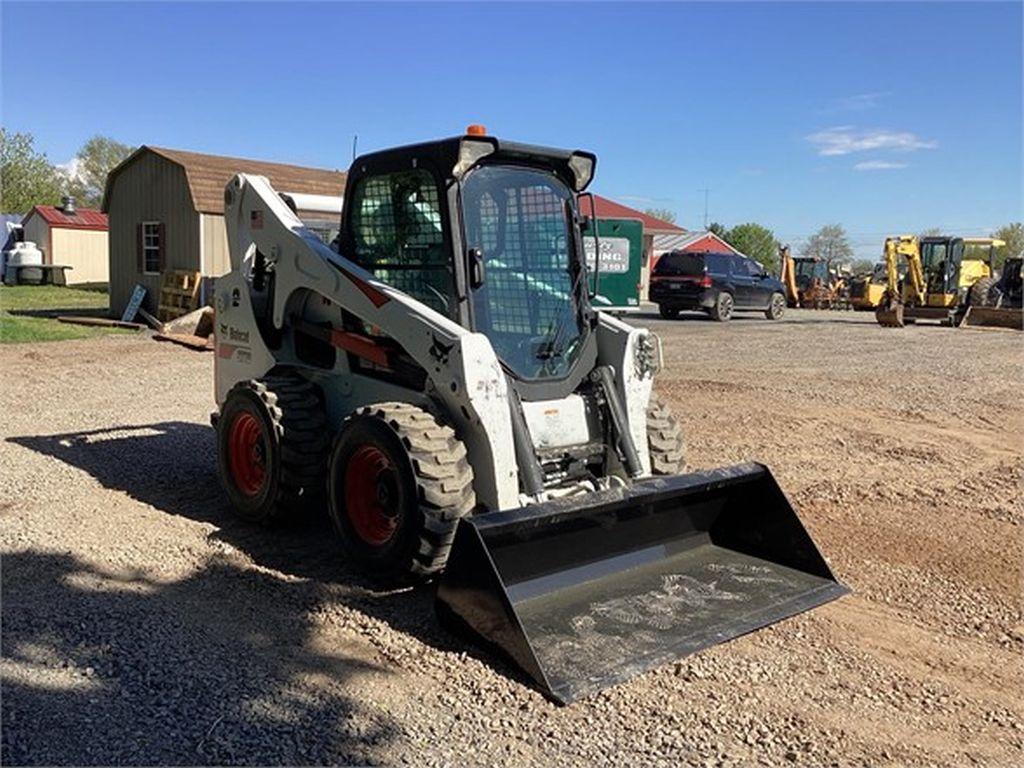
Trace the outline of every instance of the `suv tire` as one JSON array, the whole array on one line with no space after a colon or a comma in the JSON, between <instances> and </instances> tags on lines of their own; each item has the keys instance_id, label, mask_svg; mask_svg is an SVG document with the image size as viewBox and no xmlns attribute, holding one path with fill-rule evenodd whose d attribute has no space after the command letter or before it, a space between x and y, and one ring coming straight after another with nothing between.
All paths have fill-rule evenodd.
<instances>
[{"instance_id":1,"label":"suv tire","mask_svg":"<svg viewBox=\"0 0 1024 768\"><path fill-rule=\"evenodd\" d=\"M732 315L734 307L733 295L725 291L720 291L717 296L714 304L708 313L715 321L722 322L728 321Z\"/></svg>"},{"instance_id":2,"label":"suv tire","mask_svg":"<svg viewBox=\"0 0 1024 768\"><path fill-rule=\"evenodd\" d=\"M783 294L778 292L772 294L770 300L769 305L765 312L767 319L775 321L781 319L786 309L786 300Z\"/></svg>"}]
</instances>

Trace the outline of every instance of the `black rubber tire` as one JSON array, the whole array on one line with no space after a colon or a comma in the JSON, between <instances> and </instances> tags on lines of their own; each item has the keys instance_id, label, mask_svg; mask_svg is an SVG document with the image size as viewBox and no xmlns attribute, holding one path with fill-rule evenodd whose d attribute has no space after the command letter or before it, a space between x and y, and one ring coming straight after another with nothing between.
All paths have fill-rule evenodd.
<instances>
[{"instance_id":1,"label":"black rubber tire","mask_svg":"<svg viewBox=\"0 0 1024 768\"><path fill-rule=\"evenodd\" d=\"M990 299L990 294L997 281L993 278L989 277L984 277L975 282L970 288L968 296L968 306L987 307L992 303Z\"/></svg>"},{"instance_id":2,"label":"black rubber tire","mask_svg":"<svg viewBox=\"0 0 1024 768\"><path fill-rule=\"evenodd\" d=\"M228 393L217 422L218 466L221 481L236 513L246 521L263 524L275 523L320 510L324 499L324 480L329 443L326 417L320 392L317 387L296 374L270 374L261 379L239 382ZM259 423L263 458L263 482L256 494L246 494L239 487L231 471L228 445L232 424L242 414L250 414Z\"/></svg>"},{"instance_id":3,"label":"black rubber tire","mask_svg":"<svg viewBox=\"0 0 1024 768\"><path fill-rule=\"evenodd\" d=\"M335 442L328 471L328 509L346 555L369 571L389 577L423 579L438 573L445 565L459 519L470 513L474 507L473 475L464 446L452 429L432 414L409 403L389 402L362 408L346 420ZM369 444L387 456L397 475L396 500L393 506L397 526L387 541L378 545L368 542L357 533L345 507L345 469L355 451Z\"/></svg>"},{"instance_id":4,"label":"black rubber tire","mask_svg":"<svg viewBox=\"0 0 1024 768\"><path fill-rule=\"evenodd\" d=\"M657 475L672 475L681 473L685 468L685 446L681 426L674 416L669 406L656 395L652 393L647 409L647 425L648 443L652 474Z\"/></svg>"},{"instance_id":5,"label":"black rubber tire","mask_svg":"<svg viewBox=\"0 0 1024 768\"><path fill-rule=\"evenodd\" d=\"M773 293L770 299L769 305L765 312L767 319L775 321L781 319L785 312L786 306L786 301L785 296L781 293Z\"/></svg>"},{"instance_id":6,"label":"black rubber tire","mask_svg":"<svg viewBox=\"0 0 1024 768\"><path fill-rule=\"evenodd\" d=\"M674 319L678 317L680 310L677 308L671 308L664 305L659 305L659 314L664 319Z\"/></svg>"},{"instance_id":7,"label":"black rubber tire","mask_svg":"<svg viewBox=\"0 0 1024 768\"><path fill-rule=\"evenodd\" d=\"M709 311L710 316L716 321L720 322L724 322L729 320L733 314L734 302L732 295L725 291L720 291L717 296L715 303Z\"/></svg>"}]
</instances>

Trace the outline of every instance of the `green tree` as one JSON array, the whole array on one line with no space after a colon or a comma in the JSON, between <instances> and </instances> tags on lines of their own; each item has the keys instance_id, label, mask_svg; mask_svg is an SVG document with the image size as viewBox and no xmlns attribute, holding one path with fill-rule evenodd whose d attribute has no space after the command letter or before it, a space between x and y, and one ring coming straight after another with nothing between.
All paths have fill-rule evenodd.
<instances>
[{"instance_id":1,"label":"green tree","mask_svg":"<svg viewBox=\"0 0 1024 768\"><path fill-rule=\"evenodd\" d=\"M853 250L848 239L844 228L838 224L830 224L822 227L807 240L802 249L802 255L821 258L828 260L850 261L853 257Z\"/></svg>"},{"instance_id":2,"label":"green tree","mask_svg":"<svg viewBox=\"0 0 1024 768\"><path fill-rule=\"evenodd\" d=\"M925 229L918 234L919 238L939 236L943 234L942 228L938 227L932 227Z\"/></svg>"},{"instance_id":3,"label":"green tree","mask_svg":"<svg viewBox=\"0 0 1024 768\"><path fill-rule=\"evenodd\" d=\"M70 194L74 195L81 204L88 207L100 207L107 176L109 172L132 152L134 148L107 137L97 135L86 141L79 150L75 160L73 173L69 175L67 188Z\"/></svg>"},{"instance_id":4,"label":"green tree","mask_svg":"<svg viewBox=\"0 0 1024 768\"><path fill-rule=\"evenodd\" d=\"M707 230L721 238L726 239L728 228L723 224L716 222L712 222L708 225Z\"/></svg>"},{"instance_id":5,"label":"green tree","mask_svg":"<svg viewBox=\"0 0 1024 768\"><path fill-rule=\"evenodd\" d=\"M868 259L855 259L851 265L851 269L854 274L863 274L872 272L875 263Z\"/></svg>"},{"instance_id":6,"label":"green tree","mask_svg":"<svg viewBox=\"0 0 1024 768\"><path fill-rule=\"evenodd\" d=\"M779 265L778 250L779 244L772 231L765 227L756 223L750 222L737 225L729 229L724 238L730 245L751 258L761 263L770 272L777 272Z\"/></svg>"},{"instance_id":7,"label":"green tree","mask_svg":"<svg viewBox=\"0 0 1024 768\"><path fill-rule=\"evenodd\" d=\"M648 215L669 223L676 223L676 215L672 210L661 208L646 208L643 212Z\"/></svg>"},{"instance_id":8,"label":"green tree","mask_svg":"<svg viewBox=\"0 0 1024 768\"><path fill-rule=\"evenodd\" d=\"M12 213L26 213L36 204L59 204L64 184L64 178L60 171L49 161L45 154L35 150L33 136L27 133L11 133L0 127L0 209Z\"/></svg>"},{"instance_id":9,"label":"green tree","mask_svg":"<svg viewBox=\"0 0 1024 768\"><path fill-rule=\"evenodd\" d=\"M1024 223L1018 222L1012 222L998 229L992 236L1005 241L1006 245L996 249L996 265L999 269L1007 258L1024 255Z\"/></svg>"}]
</instances>

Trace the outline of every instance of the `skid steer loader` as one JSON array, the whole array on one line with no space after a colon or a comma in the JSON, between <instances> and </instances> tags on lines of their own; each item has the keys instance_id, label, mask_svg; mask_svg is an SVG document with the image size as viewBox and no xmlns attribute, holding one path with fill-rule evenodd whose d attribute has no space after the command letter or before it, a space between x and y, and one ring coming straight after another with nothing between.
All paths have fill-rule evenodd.
<instances>
[{"instance_id":1,"label":"skid steer loader","mask_svg":"<svg viewBox=\"0 0 1024 768\"><path fill-rule=\"evenodd\" d=\"M237 513L256 523L278 520L325 502L346 557L374 572L437 579L437 611L444 625L496 650L519 666L549 697L563 703L676 658L826 602L844 593L766 467L752 464L683 476L683 445L678 422L651 389L662 359L657 338L591 307L600 275L588 272L580 230L597 159L593 154L509 143L476 131L458 137L363 155L353 162L346 181L340 236L332 249L307 230L265 178L239 174L225 188L225 211L232 270L215 284L217 426L220 475Z\"/></svg>"}]
</instances>

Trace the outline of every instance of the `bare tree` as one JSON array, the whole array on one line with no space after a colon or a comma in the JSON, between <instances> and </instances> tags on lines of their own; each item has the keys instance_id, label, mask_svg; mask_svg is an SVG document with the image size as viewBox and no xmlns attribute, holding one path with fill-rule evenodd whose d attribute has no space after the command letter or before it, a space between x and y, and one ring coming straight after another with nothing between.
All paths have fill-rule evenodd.
<instances>
[{"instance_id":1,"label":"bare tree","mask_svg":"<svg viewBox=\"0 0 1024 768\"><path fill-rule=\"evenodd\" d=\"M853 260L853 250L848 239L844 228L838 224L830 224L822 227L807 240L802 249L802 255L821 258L827 260Z\"/></svg>"}]
</instances>

